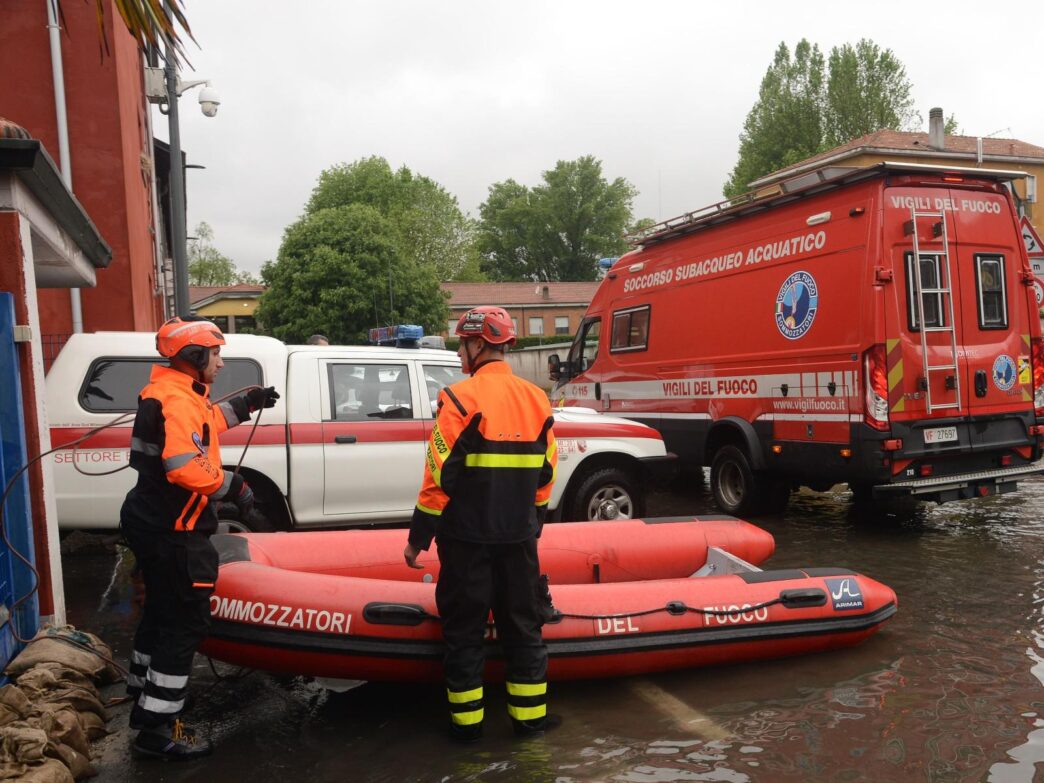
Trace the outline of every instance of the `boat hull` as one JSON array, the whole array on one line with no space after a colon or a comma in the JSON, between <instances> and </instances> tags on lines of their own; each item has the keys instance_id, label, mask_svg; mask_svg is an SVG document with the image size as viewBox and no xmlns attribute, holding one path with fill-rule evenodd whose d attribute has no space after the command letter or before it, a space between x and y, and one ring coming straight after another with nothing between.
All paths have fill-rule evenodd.
<instances>
[{"instance_id":1,"label":"boat hull","mask_svg":"<svg viewBox=\"0 0 1044 783\"><path fill-rule=\"evenodd\" d=\"M541 541L541 565L552 572L552 595L558 616L543 627L549 654L549 678L553 680L611 677L811 653L856 645L875 632L898 608L894 591L877 581L845 569L815 568L748 572L688 578L659 573L643 543L653 528L675 532L663 537L659 570L695 571L703 562L679 561L674 555L697 524L630 526L632 545L623 546L606 525L582 531L581 542L550 525ZM331 534L310 533L216 538L223 560L217 590L211 599L213 625L202 651L220 661L265 670L329 678L386 681L440 681L443 650L432 581L417 581L417 574L403 571L404 579L346 575L364 563L339 564L332 573L313 569L335 566ZM492 624L487 639L487 680L503 678L503 658ZM306 554L299 539L314 538L312 571L291 570L287 563L306 565ZM741 536L756 556L766 553L762 538ZM653 573L627 582L619 577ZM393 532L401 548L403 531Z\"/></svg>"}]
</instances>

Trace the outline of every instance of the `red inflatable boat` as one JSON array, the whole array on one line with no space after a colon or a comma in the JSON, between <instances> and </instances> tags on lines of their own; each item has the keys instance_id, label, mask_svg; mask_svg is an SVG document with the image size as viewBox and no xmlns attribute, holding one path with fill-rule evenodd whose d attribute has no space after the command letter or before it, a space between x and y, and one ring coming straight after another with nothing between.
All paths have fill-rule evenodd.
<instances>
[{"instance_id":1,"label":"red inflatable boat","mask_svg":"<svg viewBox=\"0 0 1044 783\"><path fill-rule=\"evenodd\" d=\"M540 540L541 567L549 576L557 617L544 626L551 679L606 677L815 652L860 643L897 611L895 592L878 582L845 569L817 568L760 571L755 565L770 556L775 545L770 534L734 517L699 518L548 524ZM202 651L216 659L258 669L330 678L395 681L441 680L442 644L434 597L437 557L428 552L424 570L408 569L402 562L405 530L215 535L222 565L211 607L214 623ZM502 678L500 652L491 626L487 678Z\"/></svg>"}]
</instances>

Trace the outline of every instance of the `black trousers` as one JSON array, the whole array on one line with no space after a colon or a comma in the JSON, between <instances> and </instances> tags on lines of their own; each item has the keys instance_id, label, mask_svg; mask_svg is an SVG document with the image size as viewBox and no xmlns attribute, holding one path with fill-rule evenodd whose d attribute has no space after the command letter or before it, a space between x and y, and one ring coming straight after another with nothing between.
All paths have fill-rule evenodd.
<instances>
[{"instance_id":1,"label":"black trousers","mask_svg":"<svg viewBox=\"0 0 1044 783\"><path fill-rule=\"evenodd\" d=\"M489 613L492 609L498 639L505 655L506 677L509 683L540 684L546 683L547 649L542 639L541 583L536 539L506 544L484 544L439 537L437 541L441 568L436 590L436 603L441 619L445 646L444 673L453 711L453 694L471 693L482 687L485 657L484 641ZM468 700L472 710L481 710L481 695L477 700ZM535 701L544 702L543 696Z\"/></svg>"},{"instance_id":2,"label":"black trousers","mask_svg":"<svg viewBox=\"0 0 1044 783\"><path fill-rule=\"evenodd\" d=\"M147 530L125 523L123 531L141 569L145 586L143 613L135 636L127 691L139 697L129 718L132 728L147 729L170 723L183 709L194 654L208 633L211 621L209 600L218 574L218 555L207 535L191 531L181 532Z\"/></svg>"}]
</instances>

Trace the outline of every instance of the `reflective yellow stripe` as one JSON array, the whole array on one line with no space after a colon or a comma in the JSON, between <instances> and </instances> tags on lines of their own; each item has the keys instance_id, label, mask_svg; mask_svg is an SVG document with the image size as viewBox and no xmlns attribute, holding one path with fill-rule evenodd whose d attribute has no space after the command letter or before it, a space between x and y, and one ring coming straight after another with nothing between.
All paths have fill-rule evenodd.
<instances>
[{"instance_id":1,"label":"reflective yellow stripe","mask_svg":"<svg viewBox=\"0 0 1044 783\"><path fill-rule=\"evenodd\" d=\"M497 468L542 468L545 459L544 455L476 453L466 455L465 466L474 467Z\"/></svg>"},{"instance_id":2,"label":"reflective yellow stripe","mask_svg":"<svg viewBox=\"0 0 1044 783\"><path fill-rule=\"evenodd\" d=\"M435 447L439 455L440 462L444 462L450 453L450 449L441 433L440 429L437 423L433 427L431 442Z\"/></svg>"},{"instance_id":3,"label":"reflective yellow stripe","mask_svg":"<svg viewBox=\"0 0 1044 783\"><path fill-rule=\"evenodd\" d=\"M452 723L464 726L477 724L482 722L484 710L480 709L468 712L455 712L451 713Z\"/></svg>"},{"instance_id":4,"label":"reflective yellow stripe","mask_svg":"<svg viewBox=\"0 0 1044 783\"><path fill-rule=\"evenodd\" d=\"M550 498L548 498L542 501L538 501L534 504L538 507L542 507L548 505L549 503Z\"/></svg>"},{"instance_id":5,"label":"reflective yellow stripe","mask_svg":"<svg viewBox=\"0 0 1044 783\"><path fill-rule=\"evenodd\" d=\"M468 691L460 692L454 692L447 689L447 697L449 702L453 704L461 704L479 700L483 698L483 690L481 686Z\"/></svg>"},{"instance_id":6,"label":"reflective yellow stripe","mask_svg":"<svg viewBox=\"0 0 1044 783\"><path fill-rule=\"evenodd\" d=\"M547 690L547 683L526 684L507 682L506 685L508 695L521 696L534 696L546 694Z\"/></svg>"},{"instance_id":7,"label":"reflective yellow stripe","mask_svg":"<svg viewBox=\"0 0 1044 783\"><path fill-rule=\"evenodd\" d=\"M426 457L428 465L434 484L441 488L441 469L434 459L430 445L426 450Z\"/></svg>"},{"instance_id":8,"label":"reflective yellow stripe","mask_svg":"<svg viewBox=\"0 0 1044 783\"><path fill-rule=\"evenodd\" d=\"M557 450L557 445L555 441L552 441L548 448L546 452L546 458L549 463Z\"/></svg>"},{"instance_id":9,"label":"reflective yellow stripe","mask_svg":"<svg viewBox=\"0 0 1044 783\"><path fill-rule=\"evenodd\" d=\"M441 516L442 510L430 508L419 503L416 503L416 508L427 514L435 516Z\"/></svg>"},{"instance_id":10,"label":"reflective yellow stripe","mask_svg":"<svg viewBox=\"0 0 1044 783\"><path fill-rule=\"evenodd\" d=\"M538 719L546 716L546 704L533 707L519 707L508 703L507 707L509 715L512 719L523 721Z\"/></svg>"}]
</instances>

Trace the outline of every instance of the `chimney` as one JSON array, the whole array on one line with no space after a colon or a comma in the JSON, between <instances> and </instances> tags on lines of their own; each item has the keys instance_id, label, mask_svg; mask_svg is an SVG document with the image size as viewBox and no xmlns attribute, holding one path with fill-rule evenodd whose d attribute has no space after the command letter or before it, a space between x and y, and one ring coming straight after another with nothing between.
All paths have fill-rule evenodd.
<instances>
[{"instance_id":1,"label":"chimney","mask_svg":"<svg viewBox=\"0 0 1044 783\"><path fill-rule=\"evenodd\" d=\"M543 300L550 300L550 293L548 285L542 285L542 296Z\"/></svg>"},{"instance_id":2,"label":"chimney","mask_svg":"<svg viewBox=\"0 0 1044 783\"><path fill-rule=\"evenodd\" d=\"M943 109L939 107L930 108L929 119L929 146L934 149L939 150L945 149L944 121L943 114Z\"/></svg>"}]
</instances>

